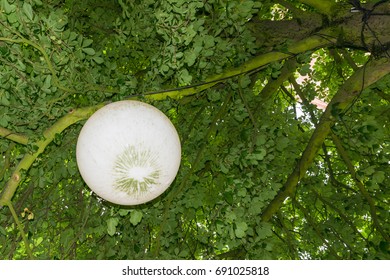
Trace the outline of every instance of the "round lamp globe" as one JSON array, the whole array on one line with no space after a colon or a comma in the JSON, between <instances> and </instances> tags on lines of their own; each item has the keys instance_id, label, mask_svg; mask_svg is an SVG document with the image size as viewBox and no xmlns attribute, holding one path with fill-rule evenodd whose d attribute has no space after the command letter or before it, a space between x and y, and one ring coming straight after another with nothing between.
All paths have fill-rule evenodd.
<instances>
[{"instance_id":1,"label":"round lamp globe","mask_svg":"<svg viewBox=\"0 0 390 280\"><path fill-rule=\"evenodd\" d=\"M82 177L90 189L103 199L119 205L137 205L153 200L164 192L171 184L175 178L180 165L181 155L181 145L177 131L167 116L156 108L146 103L135 101L120 101L106 105L94 113L86 122L79 135L76 148L76 155L78 167Z\"/></svg>"}]
</instances>

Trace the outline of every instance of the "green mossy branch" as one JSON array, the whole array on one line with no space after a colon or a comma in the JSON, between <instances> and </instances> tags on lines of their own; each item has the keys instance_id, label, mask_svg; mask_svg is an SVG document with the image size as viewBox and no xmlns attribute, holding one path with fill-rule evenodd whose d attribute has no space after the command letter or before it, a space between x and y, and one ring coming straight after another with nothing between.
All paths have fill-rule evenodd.
<instances>
[{"instance_id":1,"label":"green mossy branch","mask_svg":"<svg viewBox=\"0 0 390 280\"><path fill-rule=\"evenodd\" d=\"M265 101L269 99L283 84L290 77L292 77L298 65L298 64L295 58L294 58L286 60L286 61L282 68L279 76L275 79L269 79L268 83L265 85L260 94L261 98Z\"/></svg>"},{"instance_id":2,"label":"green mossy branch","mask_svg":"<svg viewBox=\"0 0 390 280\"><path fill-rule=\"evenodd\" d=\"M334 2L336 1L328 0L298 0L298 2L309 6L315 9L320 13L329 16L333 16L336 11L337 11L336 6L337 8L337 3Z\"/></svg>"},{"instance_id":3,"label":"green mossy branch","mask_svg":"<svg viewBox=\"0 0 390 280\"><path fill-rule=\"evenodd\" d=\"M0 208L10 202L17 188L22 180L22 171L27 171L31 166L35 160L45 149L53 140L56 134L59 134L65 129L71 125L79 121L87 118L91 115L97 110L105 105L104 103L93 106L84 108L76 109L68 113L68 114L61 118L49 128L43 132L42 139L33 144L38 147L37 148L36 152L29 154L25 154L13 172L9 180L6 184L0 196Z\"/></svg>"},{"instance_id":4,"label":"green mossy branch","mask_svg":"<svg viewBox=\"0 0 390 280\"><path fill-rule=\"evenodd\" d=\"M325 110L302 155L295 167L294 171L290 175L282 188L276 196L264 210L261 216L261 220L266 222L269 221L282 205L285 199L294 195L299 182L304 176L312 163L323 143L325 139L331 131L331 127L336 123L337 119L335 112L340 113L350 107L356 98L358 98L362 90L368 87L382 78L390 72L390 61L386 58L370 61L353 74L341 87Z\"/></svg>"},{"instance_id":5,"label":"green mossy branch","mask_svg":"<svg viewBox=\"0 0 390 280\"><path fill-rule=\"evenodd\" d=\"M28 137L19 133L12 132L12 131L2 127L0 127L0 136L4 138L6 138L20 144L27 145L29 140Z\"/></svg>"},{"instance_id":6,"label":"green mossy branch","mask_svg":"<svg viewBox=\"0 0 390 280\"><path fill-rule=\"evenodd\" d=\"M249 60L238 67L230 69L222 73L212 76L205 80L205 82L199 84L187 86L180 88L144 93L145 98L155 100L162 100L168 97L175 99L179 99L191 95L198 93L228 79L257 70L271 63L292 57L298 54L308 51L331 45L336 43L336 40L324 34L325 35L315 35L302 40L292 45L285 51L278 51L266 53Z\"/></svg>"},{"instance_id":7,"label":"green mossy branch","mask_svg":"<svg viewBox=\"0 0 390 280\"><path fill-rule=\"evenodd\" d=\"M7 201L6 204L10 210L11 213L18 228L23 240L25 244L25 248L28 256L30 260L34 259L34 257L32 251L30 247L30 244L24 230L23 226L18 218L17 214L11 202L12 201Z\"/></svg>"}]
</instances>

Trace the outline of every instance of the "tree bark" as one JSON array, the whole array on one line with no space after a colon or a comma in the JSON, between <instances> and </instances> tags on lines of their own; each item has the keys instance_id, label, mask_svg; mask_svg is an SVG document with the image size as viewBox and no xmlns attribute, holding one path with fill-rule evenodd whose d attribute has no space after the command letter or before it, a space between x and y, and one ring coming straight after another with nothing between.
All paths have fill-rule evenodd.
<instances>
[{"instance_id":1,"label":"tree bark","mask_svg":"<svg viewBox=\"0 0 390 280\"><path fill-rule=\"evenodd\" d=\"M312 4L320 10L318 14L310 12L302 11L302 15L290 20L283 20L279 21L269 20L261 20L255 19L251 21L251 29L257 40L258 45L265 50L269 51L279 47L284 44L292 44L308 36L315 34L337 40L337 46L342 48L346 47L365 50L377 55L387 52L390 46L390 3L382 3L375 5L369 4L363 5L361 10L351 10L352 6L345 3L338 3L329 7L329 1L311 1L303 0L299 2L307 4ZM337 14L330 11L337 10ZM323 16L324 12L328 17Z\"/></svg>"}]
</instances>

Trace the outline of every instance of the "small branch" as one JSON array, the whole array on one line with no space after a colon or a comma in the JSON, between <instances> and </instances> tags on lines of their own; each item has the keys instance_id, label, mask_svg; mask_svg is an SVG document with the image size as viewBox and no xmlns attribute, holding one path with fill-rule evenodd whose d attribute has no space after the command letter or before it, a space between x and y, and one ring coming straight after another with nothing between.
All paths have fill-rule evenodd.
<instances>
[{"instance_id":1,"label":"small branch","mask_svg":"<svg viewBox=\"0 0 390 280\"><path fill-rule=\"evenodd\" d=\"M361 181L357 177L354 167L354 165L349 157L347 152L344 148L342 143L335 133L331 133L332 140L335 145L338 152L346 165L348 170L360 191L363 196L369 204L370 213L375 227L386 241L390 242L390 237L385 231L380 224L377 214L375 203L373 199L370 195Z\"/></svg>"},{"instance_id":2,"label":"small branch","mask_svg":"<svg viewBox=\"0 0 390 280\"><path fill-rule=\"evenodd\" d=\"M337 3L334 2L336 1L330 0L298 0L298 2L309 6L315 9L322 14L329 16L333 16L337 10Z\"/></svg>"},{"instance_id":3,"label":"small branch","mask_svg":"<svg viewBox=\"0 0 390 280\"><path fill-rule=\"evenodd\" d=\"M275 79L270 79L263 89L262 90L259 95L260 95L263 101L265 101L269 99L285 81L291 77L295 71L297 67L297 63L295 58L291 58L287 60L286 61L282 68L279 76Z\"/></svg>"},{"instance_id":4,"label":"small branch","mask_svg":"<svg viewBox=\"0 0 390 280\"><path fill-rule=\"evenodd\" d=\"M284 239L280 236L279 238L285 243L286 243L289 249L292 259L299 259L297 255L298 250L297 250L295 244L294 246L293 241L297 240L292 235L289 228L285 225L284 218L280 210L276 214L281 227L281 230L285 232L286 238L286 240ZM292 226L293 228L293 223Z\"/></svg>"},{"instance_id":5,"label":"small branch","mask_svg":"<svg viewBox=\"0 0 390 280\"><path fill-rule=\"evenodd\" d=\"M252 143L250 148L249 151L251 154L253 151L253 147L255 142L256 144L256 140L260 130L256 121L256 119L246 99L242 88L240 83L238 83L238 92L241 99L245 107L249 117L253 125L254 130L252 138Z\"/></svg>"},{"instance_id":6,"label":"small branch","mask_svg":"<svg viewBox=\"0 0 390 280\"><path fill-rule=\"evenodd\" d=\"M293 201L294 203L297 207L304 215L304 216L307 221L311 226L317 235L326 246L332 256L333 255L336 259L340 260L341 259L328 241L322 234L320 229L319 229L307 210L307 209L302 206L299 202L294 199Z\"/></svg>"},{"instance_id":7,"label":"small branch","mask_svg":"<svg viewBox=\"0 0 390 280\"><path fill-rule=\"evenodd\" d=\"M312 123L316 126L318 122L317 118L314 113L313 110L310 109L310 103L309 101L304 94L296 80L290 77L289 80L289 81L292 85L295 91L298 95L302 101L303 105L308 109Z\"/></svg>"},{"instance_id":8,"label":"small branch","mask_svg":"<svg viewBox=\"0 0 390 280\"><path fill-rule=\"evenodd\" d=\"M12 131L2 127L0 127L0 136L8 139L20 144L27 145L28 141L28 137L24 135L18 133L12 132Z\"/></svg>"},{"instance_id":9,"label":"small branch","mask_svg":"<svg viewBox=\"0 0 390 280\"><path fill-rule=\"evenodd\" d=\"M6 204L10 210L13 217L18 227L20 233L25 244L25 246L27 254L31 260L35 258L34 257L24 230L23 226L19 220L17 215L14 209L11 201L7 201Z\"/></svg>"},{"instance_id":10,"label":"small branch","mask_svg":"<svg viewBox=\"0 0 390 280\"><path fill-rule=\"evenodd\" d=\"M325 33L320 36L314 35L297 42L289 47L289 49L284 52L278 52L278 51L266 53L258 56L244 63L239 67L229 69L222 73L210 77L201 83L172 89L155 91L153 92L147 92L139 95L148 99L157 100L161 100L169 97L175 99L179 99L183 97L195 94L212 87L226 80L240 75L249 73L258 70L272 62L279 61L293 57L297 54L307 51L312 50L331 45L336 43L336 39L328 38ZM128 96L128 98L135 97L133 96Z\"/></svg>"},{"instance_id":11,"label":"small branch","mask_svg":"<svg viewBox=\"0 0 390 280\"><path fill-rule=\"evenodd\" d=\"M10 166L10 162L11 152L15 145L15 143L11 143L8 148L6 152L5 151L4 160L4 165L2 169L0 171L0 179L3 178L4 175Z\"/></svg>"},{"instance_id":12,"label":"small branch","mask_svg":"<svg viewBox=\"0 0 390 280\"><path fill-rule=\"evenodd\" d=\"M293 171L289 176L284 185L276 196L264 210L261 216L261 221L269 221L282 205L287 197L294 195L298 184L305 174L314 160L325 139L330 132L332 126L337 122L337 112L342 112L348 108L360 94L362 90L379 80L390 72L390 62L386 58L378 60L372 60L358 70L343 84L330 103L321 117L316 128L313 133L301 157L298 161Z\"/></svg>"},{"instance_id":13,"label":"small branch","mask_svg":"<svg viewBox=\"0 0 390 280\"><path fill-rule=\"evenodd\" d=\"M329 154L327 150L327 148L325 144L323 144L322 147L323 152L324 156L324 160L326 164L328 167L328 171L330 182L333 186L343 188L353 193L356 193L356 191L350 187L348 185L344 184L336 179L332 166L332 165Z\"/></svg>"},{"instance_id":14,"label":"small branch","mask_svg":"<svg viewBox=\"0 0 390 280\"><path fill-rule=\"evenodd\" d=\"M358 70L359 67L357 66L355 62L351 56L348 52L348 51L344 49L341 49L339 50L343 57L347 62L349 65L354 71Z\"/></svg>"},{"instance_id":15,"label":"small branch","mask_svg":"<svg viewBox=\"0 0 390 280\"><path fill-rule=\"evenodd\" d=\"M390 102L390 94L387 94L385 93L381 90L377 88L375 88L374 91L377 95L388 102ZM385 110L388 111L390 110L390 109Z\"/></svg>"},{"instance_id":16,"label":"small branch","mask_svg":"<svg viewBox=\"0 0 390 280\"><path fill-rule=\"evenodd\" d=\"M65 129L71 125L79 121L88 117L95 111L105 105L104 103L93 106L84 108L77 109L70 112L68 114L61 118L49 128L44 131L43 135L42 140L37 141L35 144L38 148L36 152L31 154L27 154L24 156L16 167L11 176L0 196L0 208L9 202L10 202L18 186L22 180L22 172L28 170L36 159L54 139L55 135L61 133Z\"/></svg>"},{"instance_id":17,"label":"small branch","mask_svg":"<svg viewBox=\"0 0 390 280\"><path fill-rule=\"evenodd\" d=\"M13 39L4 37L0 37L0 41L19 44L27 44L33 47L39 51L42 54L52 76L54 85L60 89L66 92L71 93L77 93L77 91L70 89L64 87L60 85L56 72L47 53L46 52L43 47L38 44L31 41L25 38L20 35L17 35L21 37L21 39Z\"/></svg>"},{"instance_id":18,"label":"small branch","mask_svg":"<svg viewBox=\"0 0 390 280\"><path fill-rule=\"evenodd\" d=\"M312 190L315 195L317 196L320 201L335 211L340 217L343 220L348 224L355 233L355 234L359 236L366 242L367 242L367 239L363 236L361 232L360 233L354 224L353 224L352 220L347 217L343 212L334 205L335 204L328 201L328 200L322 197L319 193L314 190Z\"/></svg>"}]
</instances>

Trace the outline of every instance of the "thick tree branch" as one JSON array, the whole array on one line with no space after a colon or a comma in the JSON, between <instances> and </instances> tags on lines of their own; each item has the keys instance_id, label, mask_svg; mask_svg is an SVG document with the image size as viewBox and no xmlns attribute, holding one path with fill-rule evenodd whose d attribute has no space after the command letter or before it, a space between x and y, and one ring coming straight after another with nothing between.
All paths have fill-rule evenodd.
<instances>
[{"instance_id":1,"label":"thick tree branch","mask_svg":"<svg viewBox=\"0 0 390 280\"><path fill-rule=\"evenodd\" d=\"M371 61L354 73L342 86L332 100L321 117L319 122L301 157L297 163L293 172L291 173L283 187L276 196L264 210L261 216L261 221L269 221L282 205L285 199L291 196L295 193L298 183L303 177L310 166L313 162L326 137L337 120L337 116L335 112L341 112L351 105L361 92L361 91L374 83L389 73L390 73L390 62L385 58L382 59Z\"/></svg>"},{"instance_id":2,"label":"thick tree branch","mask_svg":"<svg viewBox=\"0 0 390 280\"><path fill-rule=\"evenodd\" d=\"M28 143L28 137L24 135L18 133L12 132L12 131L2 127L0 127L0 136L11 140L17 143L25 145Z\"/></svg>"},{"instance_id":3,"label":"thick tree branch","mask_svg":"<svg viewBox=\"0 0 390 280\"><path fill-rule=\"evenodd\" d=\"M220 74L209 77L205 82L198 84L173 89L151 92L147 92L143 94L147 99L157 100L161 100L169 97L175 99L179 99L183 97L195 94L211 87L228 79L257 70L267 65L272 62L278 61L292 57L297 54L323 47L329 46L336 43L336 39L330 37L313 35L313 36L307 38L293 44L289 48L284 51L276 51L263 54L256 57L244 63L239 67L230 69Z\"/></svg>"},{"instance_id":4,"label":"thick tree branch","mask_svg":"<svg viewBox=\"0 0 390 280\"><path fill-rule=\"evenodd\" d=\"M54 139L55 135L61 133L65 129L71 125L79 121L88 117L95 111L106 104L101 104L89 107L77 109L70 112L66 115L60 119L48 129L44 131L42 139L38 141L34 144L38 147L35 153L29 153L24 156L16 167L11 176L0 196L0 208L6 204L10 202L17 188L22 180L22 174L28 170L36 159Z\"/></svg>"},{"instance_id":5,"label":"thick tree branch","mask_svg":"<svg viewBox=\"0 0 390 280\"><path fill-rule=\"evenodd\" d=\"M333 16L336 10L337 4L336 5L335 1L329 0L298 0L298 2L309 6L315 9L320 13L329 16Z\"/></svg>"},{"instance_id":6,"label":"thick tree branch","mask_svg":"<svg viewBox=\"0 0 390 280\"><path fill-rule=\"evenodd\" d=\"M295 71L297 67L297 64L296 59L292 58L286 61L282 68L279 76L275 79L270 79L259 95L263 101L265 101L269 99L285 81L291 77Z\"/></svg>"}]
</instances>

